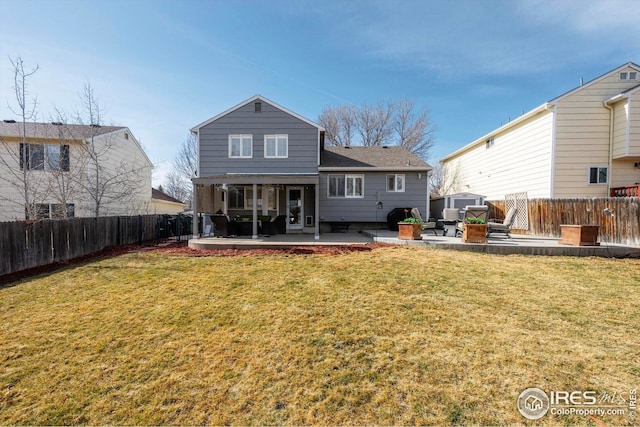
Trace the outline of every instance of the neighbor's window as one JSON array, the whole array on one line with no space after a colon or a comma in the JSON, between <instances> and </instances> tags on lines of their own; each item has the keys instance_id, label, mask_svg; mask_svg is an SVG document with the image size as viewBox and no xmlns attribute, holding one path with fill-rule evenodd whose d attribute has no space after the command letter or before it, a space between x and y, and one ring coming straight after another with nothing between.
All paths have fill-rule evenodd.
<instances>
[{"instance_id":1,"label":"neighbor's window","mask_svg":"<svg viewBox=\"0 0 640 427\"><path fill-rule=\"evenodd\" d=\"M65 171L69 171L69 145L53 144L21 144L19 148L20 152L20 167L22 171L26 164L27 170Z\"/></svg>"},{"instance_id":2,"label":"neighbor's window","mask_svg":"<svg viewBox=\"0 0 640 427\"><path fill-rule=\"evenodd\" d=\"M387 192L405 192L405 174L391 174L387 176Z\"/></svg>"},{"instance_id":3,"label":"neighbor's window","mask_svg":"<svg viewBox=\"0 0 640 427\"><path fill-rule=\"evenodd\" d=\"M265 158L288 158L288 135L284 134L285 135L265 135L264 139L265 141L265 152L264 154Z\"/></svg>"},{"instance_id":4,"label":"neighbor's window","mask_svg":"<svg viewBox=\"0 0 640 427\"><path fill-rule=\"evenodd\" d=\"M28 211L27 214L27 219L32 219L36 220L41 219L60 219L73 218L75 215L75 207L73 203L69 204L35 204L35 218L28 218Z\"/></svg>"},{"instance_id":5,"label":"neighbor's window","mask_svg":"<svg viewBox=\"0 0 640 427\"><path fill-rule=\"evenodd\" d=\"M589 184L606 184L608 181L608 167L589 167L588 172L589 170Z\"/></svg>"},{"instance_id":6,"label":"neighbor's window","mask_svg":"<svg viewBox=\"0 0 640 427\"><path fill-rule=\"evenodd\" d=\"M252 158L252 135L229 135L229 158Z\"/></svg>"},{"instance_id":7,"label":"neighbor's window","mask_svg":"<svg viewBox=\"0 0 640 427\"><path fill-rule=\"evenodd\" d=\"M634 80L634 81L638 79L638 73L636 72L621 72L620 74L620 78L618 78L622 81L630 80Z\"/></svg>"},{"instance_id":8,"label":"neighbor's window","mask_svg":"<svg viewBox=\"0 0 640 427\"><path fill-rule=\"evenodd\" d=\"M328 176L328 197L337 198L360 198L364 197L364 193L363 189L364 185L364 175L341 175L333 174Z\"/></svg>"}]
</instances>

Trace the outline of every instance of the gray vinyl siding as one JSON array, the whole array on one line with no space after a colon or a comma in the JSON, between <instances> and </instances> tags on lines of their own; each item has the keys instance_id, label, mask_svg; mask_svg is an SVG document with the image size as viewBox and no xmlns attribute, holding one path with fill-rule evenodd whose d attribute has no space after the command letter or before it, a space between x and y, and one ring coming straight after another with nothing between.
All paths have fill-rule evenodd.
<instances>
[{"instance_id":1,"label":"gray vinyl siding","mask_svg":"<svg viewBox=\"0 0 640 427\"><path fill-rule=\"evenodd\" d=\"M254 113L254 103L251 102L199 129L200 176L204 177L228 173L317 173L318 159L318 129L307 123L267 103L262 100L262 112ZM288 158L264 158L264 134L288 134ZM229 158L229 136L233 134L249 134L253 136L252 158Z\"/></svg>"},{"instance_id":2,"label":"gray vinyl siding","mask_svg":"<svg viewBox=\"0 0 640 427\"><path fill-rule=\"evenodd\" d=\"M366 172L362 173L355 171L345 173L364 176L364 198L328 198L328 174L341 174L345 172L320 172L320 222L386 222L387 214L395 208L417 207L425 220L427 185L426 173L422 171L420 180L417 172L396 172L405 175L405 192L386 192L386 176L395 172ZM376 200L383 201L383 210L376 209Z\"/></svg>"}]
</instances>

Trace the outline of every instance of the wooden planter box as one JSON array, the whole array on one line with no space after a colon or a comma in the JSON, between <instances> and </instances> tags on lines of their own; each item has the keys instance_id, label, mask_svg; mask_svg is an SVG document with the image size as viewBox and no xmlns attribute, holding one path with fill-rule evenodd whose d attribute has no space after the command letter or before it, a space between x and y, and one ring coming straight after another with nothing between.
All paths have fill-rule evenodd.
<instances>
[{"instance_id":1,"label":"wooden planter box","mask_svg":"<svg viewBox=\"0 0 640 427\"><path fill-rule=\"evenodd\" d=\"M422 234L421 236L422 227L422 223L398 223L398 239L403 240L422 240Z\"/></svg>"},{"instance_id":2,"label":"wooden planter box","mask_svg":"<svg viewBox=\"0 0 640 427\"><path fill-rule=\"evenodd\" d=\"M487 244L487 239L486 235L487 233L487 224L464 224L462 240L465 243L474 243Z\"/></svg>"},{"instance_id":3,"label":"wooden planter box","mask_svg":"<svg viewBox=\"0 0 640 427\"><path fill-rule=\"evenodd\" d=\"M580 246L600 246L599 237L599 226L595 225L560 225L561 233L561 237L560 244Z\"/></svg>"}]
</instances>

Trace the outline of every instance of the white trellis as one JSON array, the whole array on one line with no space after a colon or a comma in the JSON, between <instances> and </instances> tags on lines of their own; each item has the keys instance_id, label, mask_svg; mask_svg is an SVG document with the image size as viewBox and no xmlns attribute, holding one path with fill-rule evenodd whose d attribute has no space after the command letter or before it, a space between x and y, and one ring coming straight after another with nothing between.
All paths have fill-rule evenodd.
<instances>
[{"instance_id":1,"label":"white trellis","mask_svg":"<svg viewBox=\"0 0 640 427\"><path fill-rule=\"evenodd\" d=\"M529 230L528 217L528 199L527 192L523 192L521 193L517 193L505 195L505 215L509 210L510 208L515 207L517 210L516 216L512 228L517 229Z\"/></svg>"}]
</instances>

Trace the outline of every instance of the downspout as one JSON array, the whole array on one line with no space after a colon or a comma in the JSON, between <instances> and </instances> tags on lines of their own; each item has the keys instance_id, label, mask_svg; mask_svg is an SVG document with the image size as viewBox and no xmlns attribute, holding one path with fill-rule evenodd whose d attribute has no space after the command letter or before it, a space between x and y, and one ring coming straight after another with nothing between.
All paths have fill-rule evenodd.
<instances>
[{"instance_id":1,"label":"downspout","mask_svg":"<svg viewBox=\"0 0 640 427\"><path fill-rule=\"evenodd\" d=\"M426 199L426 211L425 209L426 215L426 221L430 221L430 182L431 170L428 170L426 174L426 186L427 190Z\"/></svg>"},{"instance_id":2,"label":"downspout","mask_svg":"<svg viewBox=\"0 0 640 427\"><path fill-rule=\"evenodd\" d=\"M609 127L609 133L608 156L608 165L607 188L607 197L611 196L611 186L613 167L612 169L613 143L613 135L614 115L613 108L608 105L606 101L603 101L603 105L609 112L610 116Z\"/></svg>"},{"instance_id":3,"label":"downspout","mask_svg":"<svg viewBox=\"0 0 640 427\"><path fill-rule=\"evenodd\" d=\"M551 147L550 172L550 179L549 198L553 198L555 190L555 166L556 144L557 122L557 104L554 102L550 103L546 103L545 110L552 112L553 116L552 124Z\"/></svg>"}]
</instances>

